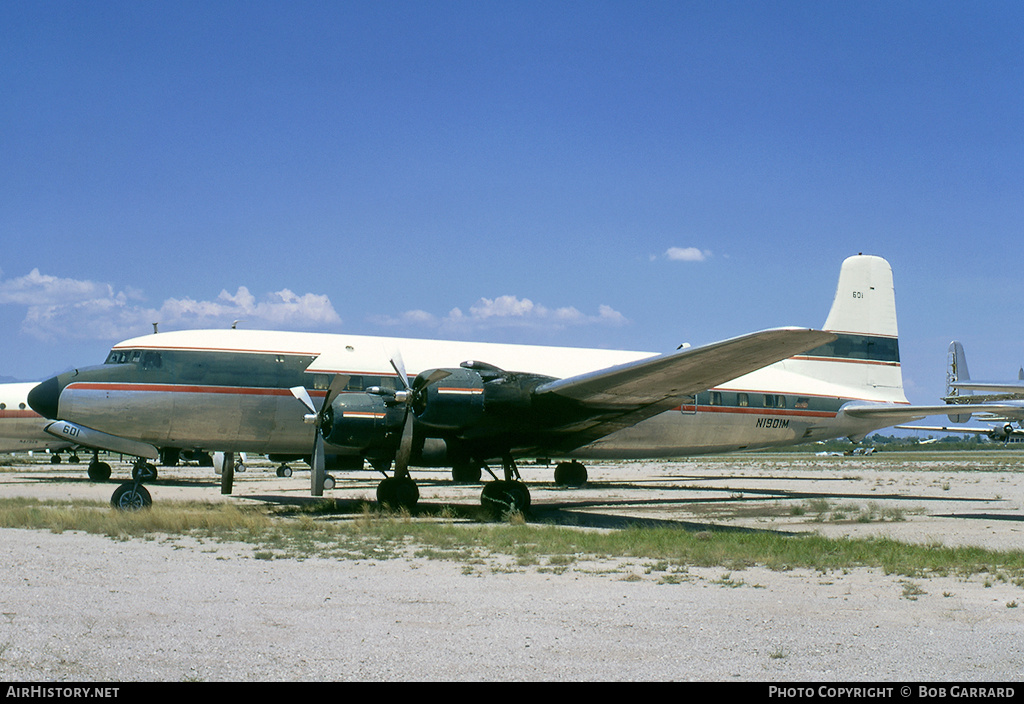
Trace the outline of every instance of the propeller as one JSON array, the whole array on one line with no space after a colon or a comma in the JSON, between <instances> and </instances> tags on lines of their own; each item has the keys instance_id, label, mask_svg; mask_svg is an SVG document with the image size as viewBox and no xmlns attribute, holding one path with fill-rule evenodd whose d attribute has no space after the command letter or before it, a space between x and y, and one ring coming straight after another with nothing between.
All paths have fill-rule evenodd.
<instances>
[{"instance_id":1,"label":"propeller","mask_svg":"<svg viewBox=\"0 0 1024 704\"><path fill-rule=\"evenodd\" d=\"M335 375L325 395L324 400L318 412L308 391L304 386L290 387L291 394L304 404L311 413L304 415L304 422L315 425L314 444L311 460L311 496L322 496L326 474L325 469L325 445L321 429L328 416L332 397L341 392L349 382L349 375Z\"/></svg>"},{"instance_id":2,"label":"propeller","mask_svg":"<svg viewBox=\"0 0 1024 704\"><path fill-rule=\"evenodd\" d=\"M436 369L425 375L421 374L417 376L412 385L409 384L407 372L400 351L396 349L388 360L397 375L401 389L395 390L372 387L367 391L393 398L393 402L402 404L404 408L402 431L394 460L394 477L408 477L408 467L412 456L415 418L411 411L417 395L432 383L449 376L450 372L440 369Z\"/></svg>"},{"instance_id":3,"label":"propeller","mask_svg":"<svg viewBox=\"0 0 1024 704\"><path fill-rule=\"evenodd\" d=\"M405 366L399 351L396 349L390 360L391 365L396 371L400 384L404 389L400 392L396 392L396 401L402 402L405 408L402 432L394 463L394 477L408 477L408 466L412 455L414 415L410 411L414 394L413 389L409 384Z\"/></svg>"}]
</instances>

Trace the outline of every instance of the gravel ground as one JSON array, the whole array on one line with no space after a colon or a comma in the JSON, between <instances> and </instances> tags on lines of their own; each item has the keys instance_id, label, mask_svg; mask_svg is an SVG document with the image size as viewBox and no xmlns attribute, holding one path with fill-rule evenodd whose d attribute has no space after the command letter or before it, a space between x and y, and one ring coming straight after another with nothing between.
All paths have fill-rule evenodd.
<instances>
[{"instance_id":1,"label":"gravel ground","mask_svg":"<svg viewBox=\"0 0 1024 704\"><path fill-rule=\"evenodd\" d=\"M867 569L825 573L803 570L693 568L671 575L647 572L634 562L582 562L559 574L534 567L467 569L461 563L412 558L383 560L256 559L252 546L173 539L117 541L93 535L2 529L5 552L0 580L0 675L6 681L337 681L692 680L735 681L1015 681L1024 673L1024 588L990 576L910 579ZM673 463L606 464L593 467L591 488L566 492L543 486L533 489L539 512L613 526L628 515L704 528L725 525L841 535L886 534L906 540L1019 549L1024 499L1015 455L960 461L754 456ZM198 495L207 500L246 501L245 496L304 494L305 475L282 480L255 464L237 483L236 497L220 497L204 469L170 469L152 490L157 501ZM84 470L65 466L0 473L0 495L109 497L113 484L94 485L79 479ZM871 504L880 512L895 504L905 512L898 520L844 521L833 514ZM474 503L475 490L425 482L424 501L455 498ZM334 491L340 497L373 494L366 475ZM812 496L832 503L832 517L813 514Z\"/></svg>"}]
</instances>

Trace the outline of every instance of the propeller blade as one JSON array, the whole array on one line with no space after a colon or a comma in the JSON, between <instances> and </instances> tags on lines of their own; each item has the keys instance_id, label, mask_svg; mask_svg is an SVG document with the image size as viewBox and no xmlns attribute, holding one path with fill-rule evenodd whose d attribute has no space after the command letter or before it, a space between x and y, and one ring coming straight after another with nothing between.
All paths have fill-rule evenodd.
<instances>
[{"instance_id":1,"label":"propeller blade","mask_svg":"<svg viewBox=\"0 0 1024 704\"><path fill-rule=\"evenodd\" d=\"M307 389L303 385L289 388L292 395L306 405L306 406L312 413L316 414L317 410L312 401Z\"/></svg>"},{"instance_id":2,"label":"propeller blade","mask_svg":"<svg viewBox=\"0 0 1024 704\"><path fill-rule=\"evenodd\" d=\"M395 370L398 376L402 388L408 391L411 388L409 384L405 366L401 356L401 352L396 349L389 360L392 366Z\"/></svg>"},{"instance_id":3,"label":"propeller blade","mask_svg":"<svg viewBox=\"0 0 1024 704\"><path fill-rule=\"evenodd\" d=\"M328 403L329 399L337 395L344 390L350 380L350 376L338 374L334 376L327 391L325 398L325 407Z\"/></svg>"},{"instance_id":4,"label":"propeller blade","mask_svg":"<svg viewBox=\"0 0 1024 704\"><path fill-rule=\"evenodd\" d=\"M408 477L408 467L411 459L413 442L413 432L414 416L407 412L402 434L399 445L395 455L394 474L395 477Z\"/></svg>"},{"instance_id":5,"label":"propeller blade","mask_svg":"<svg viewBox=\"0 0 1024 704\"><path fill-rule=\"evenodd\" d=\"M325 476L325 454L324 441L320 433L316 431L313 454L311 461L311 495L318 497L323 495Z\"/></svg>"},{"instance_id":6,"label":"propeller blade","mask_svg":"<svg viewBox=\"0 0 1024 704\"><path fill-rule=\"evenodd\" d=\"M435 369L430 374L425 377L421 375L417 377L414 381L417 390L423 389L431 384L444 379L451 375L451 372L443 369Z\"/></svg>"}]
</instances>

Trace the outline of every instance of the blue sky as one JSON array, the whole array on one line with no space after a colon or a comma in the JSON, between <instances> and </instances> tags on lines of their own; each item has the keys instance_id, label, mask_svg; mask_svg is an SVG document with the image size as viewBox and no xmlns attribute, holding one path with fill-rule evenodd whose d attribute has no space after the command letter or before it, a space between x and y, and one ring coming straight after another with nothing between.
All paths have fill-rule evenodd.
<instances>
[{"instance_id":1,"label":"blue sky","mask_svg":"<svg viewBox=\"0 0 1024 704\"><path fill-rule=\"evenodd\" d=\"M291 329L667 351L779 325L821 326L828 311L842 259L858 251L885 256L894 268L905 385L911 402L934 403L943 392L947 344L962 339L975 378L1014 378L1024 358L1024 305L1020 258L1024 189L1024 5L1018 2L488 2L58 2L11 0L0 8L0 310L0 376L29 380L102 360L111 343L153 330L230 326Z\"/></svg>"}]
</instances>

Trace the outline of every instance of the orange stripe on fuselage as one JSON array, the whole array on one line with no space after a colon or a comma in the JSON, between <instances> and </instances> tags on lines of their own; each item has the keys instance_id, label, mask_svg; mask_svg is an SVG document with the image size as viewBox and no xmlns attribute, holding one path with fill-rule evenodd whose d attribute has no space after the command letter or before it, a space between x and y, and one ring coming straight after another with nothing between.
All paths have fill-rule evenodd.
<instances>
[{"instance_id":1,"label":"orange stripe on fuselage","mask_svg":"<svg viewBox=\"0 0 1024 704\"><path fill-rule=\"evenodd\" d=\"M818 418L834 418L838 413L827 411L805 411L793 409L778 409L750 407L701 405L696 407L684 405L671 410L690 413L698 412L703 413L722 413L768 415L795 417Z\"/></svg>"},{"instance_id":2,"label":"orange stripe on fuselage","mask_svg":"<svg viewBox=\"0 0 1024 704\"><path fill-rule=\"evenodd\" d=\"M174 393L202 393L283 396L292 396L289 389L265 387L206 386L196 385L154 384L139 384L104 382L75 382L68 385L65 389L89 391L128 391ZM326 396L326 390L315 390L309 389L310 396Z\"/></svg>"}]
</instances>

